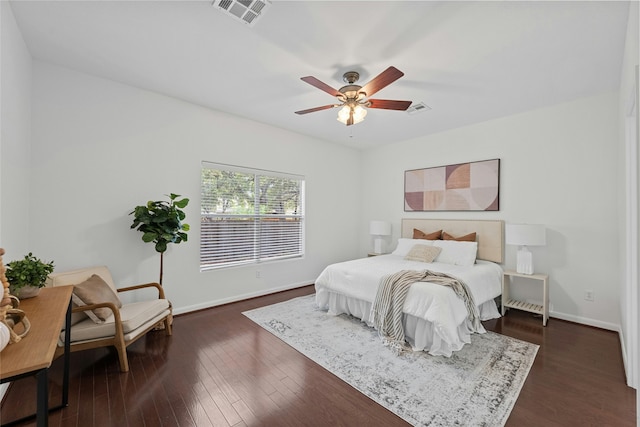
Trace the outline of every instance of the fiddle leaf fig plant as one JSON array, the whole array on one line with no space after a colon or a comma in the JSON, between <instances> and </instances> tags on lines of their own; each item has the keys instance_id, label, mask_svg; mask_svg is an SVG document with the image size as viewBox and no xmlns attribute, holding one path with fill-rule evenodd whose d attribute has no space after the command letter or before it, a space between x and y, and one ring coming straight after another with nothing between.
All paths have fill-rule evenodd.
<instances>
[{"instance_id":1,"label":"fiddle leaf fig plant","mask_svg":"<svg viewBox=\"0 0 640 427\"><path fill-rule=\"evenodd\" d=\"M159 283L162 284L163 272L163 255L166 250L169 243L179 244L188 240L187 232L190 228L188 224L182 222L186 216L182 210L188 205L189 199L177 194L171 193L168 201L148 201L146 205L136 206L129 215L134 215L134 221L130 228L135 229L143 233L142 240L146 243L154 243L156 251L160 253L160 279Z\"/></svg>"}]
</instances>

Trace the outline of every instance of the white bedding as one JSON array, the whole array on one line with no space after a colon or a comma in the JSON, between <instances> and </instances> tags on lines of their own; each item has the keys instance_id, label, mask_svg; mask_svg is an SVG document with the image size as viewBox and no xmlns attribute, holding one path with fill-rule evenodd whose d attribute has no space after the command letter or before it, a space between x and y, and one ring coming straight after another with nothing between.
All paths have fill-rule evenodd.
<instances>
[{"instance_id":1,"label":"white bedding","mask_svg":"<svg viewBox=\"0 0 640 427\"><path fill-rule=\"evenodd\" d=\"M470 267L433 262L429 263L405 260L403 256L389 254L333 264L324 269L315 282L316 302L320 308L327 309L330 314L346 313L358 317L370 325L373 324L370 309L375 298L380 280L383 276L403 270L431 270L449 274L464 281L469 287L483 320L500 317L493 299L501 294L502 267L492 262L478 260L476 264ZM449 356L470 341L471 328L467 318L468 314L463 301L457 297L451 288L426 282L417 282L411 286L403 310L405 314L405 334L414 349L427 351L431 354Z\"/></svg>"}]
</instances>

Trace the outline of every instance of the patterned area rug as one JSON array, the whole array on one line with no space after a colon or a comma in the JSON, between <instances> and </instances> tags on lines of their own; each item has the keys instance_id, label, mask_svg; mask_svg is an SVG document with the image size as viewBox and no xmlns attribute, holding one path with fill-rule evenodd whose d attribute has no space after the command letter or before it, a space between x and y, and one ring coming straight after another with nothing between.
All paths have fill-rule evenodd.
<instances>
[{"instance_id":1,"label":"patterned area rug","mask_svg":"<svg viewBox=\"0 0 640 427\"><path fill-rule=\"evenodd\" d=\"M424 352L410 352L397 356L388 348L383 346L377 332L357 319L347 315L331 316L315 307L314 295L310 295L242 313L265 329L375 401L415 426L503 426L508 418L537 353L539 346L491 332L473 335L471 343L449 358L431 356Z\"/></svg>"}]
</instances>

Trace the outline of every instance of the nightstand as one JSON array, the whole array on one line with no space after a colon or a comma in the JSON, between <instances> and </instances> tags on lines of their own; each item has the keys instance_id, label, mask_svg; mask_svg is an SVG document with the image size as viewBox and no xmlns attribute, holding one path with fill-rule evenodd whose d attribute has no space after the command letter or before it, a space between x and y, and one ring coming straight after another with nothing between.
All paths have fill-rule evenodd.
<instances>
[{"instance_id":1,"label":"nightstand","mask_svg":"<svg viewBox=\"0 0 640 427\"><path fill-rule=\"evenodd\" d=\"M502 307L501 312L503 316L508 308L512 308L542 315L543 326L546 326L549 316L549 300L548 275L544 274L524 274L506 270L508 271L504 271L502 282ZM537 281L542 286L543 300L543 306L516 300L510 298L509 293L512 277L528 279L532 282Z\"/></svg>"}]
</instances>

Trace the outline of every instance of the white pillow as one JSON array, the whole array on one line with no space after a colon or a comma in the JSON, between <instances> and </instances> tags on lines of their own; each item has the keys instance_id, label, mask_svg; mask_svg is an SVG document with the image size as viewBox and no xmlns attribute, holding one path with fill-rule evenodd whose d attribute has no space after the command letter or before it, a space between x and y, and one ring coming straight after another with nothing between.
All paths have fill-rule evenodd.
<instances>
[{"instance_id":1,"label":"white pillow","mask_svg":"<svg viewBox=\"0 0 640 427\"><path fill-rule=\"evenodd\" d=\"M437 262L463 266L472 266L475 264L477 251L477 242L456 241L448 240L439 240L433 242L433 245L442 249L442 250L435 260Z\"/></svg>"},{"instance_id":2,"label":"white pillow","mask_svg":"<svg viewBox=\"0 0 640 427\"><path fill-rule=\"evenodd\" d=\"M399 238L398 243L396 249L391 253L394 255L398 255L403 257L407 255L414 245L418 244L427 245L433 245L434 241L422 239Z\"/></svg>"}]
</instances>

